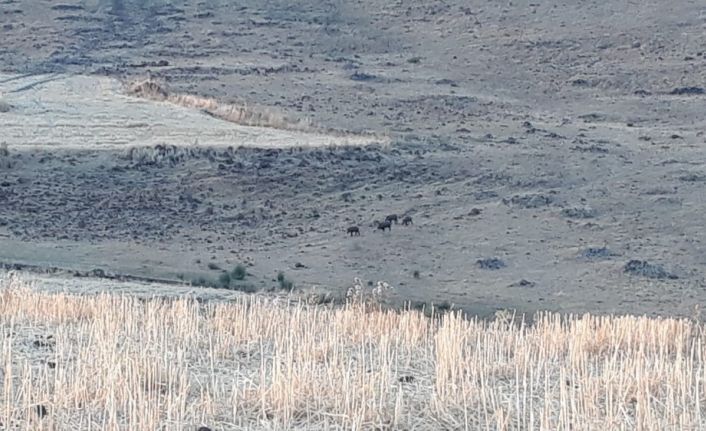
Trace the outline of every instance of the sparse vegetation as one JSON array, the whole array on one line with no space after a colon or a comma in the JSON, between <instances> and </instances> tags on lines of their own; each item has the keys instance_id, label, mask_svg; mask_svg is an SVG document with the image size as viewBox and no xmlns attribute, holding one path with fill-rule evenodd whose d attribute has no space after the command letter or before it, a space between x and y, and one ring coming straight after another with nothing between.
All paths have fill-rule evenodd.
<instances>
[{"instance_id":1,"label":"sparse vegetation","mask_svg":"<svg viewBox=\"0 0 706 431\"><path fill-rule=\"evenodd\" d=\"M231 271L222 271L219 266L213 263L209 263L208 266L210 270L220 270L223 272L215 279L203 276L198 277L192 280L192 285L196 286L226 289L236 290L249 293L253 293L258 290L253 284L246 281L247 273L245 267L239 264Z\"/></svg>"},{"instance_id":2,"label":"sparse vegetation","mask_svg":"<svg viewBox=\"0 0 706 431\"><path fill-rule=\"evenodd\" d=\"M144 300L122 295L77 296L30 291L19 278L0 280L0 350L4 385L0 400L0 421L20 429L102 429L106 427L132 429L197 429L205 423L212 429L501 429L505 430L634 429L705 429L706 413L702 397L702 371L706 366L706 332L700 323L686 319L652 319L644 317L569 317L540 313L532 325L518 325L508 313L500 312L494 321L465 320L456 310L432 320L417 311L385 311L354 302L340 307L319 307L258 296L244 296L232 302L200 303L189 298Z\"/></svg>"},{"instance_id":3,"label":"sparse vegetation","mask_svg":"<svg viewBox=\"0 0 706 431\"><path fill-rule=\"evenodd\" d=\"M232 279L242 281L240 280L244 280L247 275L247 273L246 269L242 264L238 264L232 271L230 275L231 275Z\"/></svg>"},{"instance_id":4,"label":"sparse vegetation","mask_svg":"<svg viewBox=\"0 0 706 431\"><path fill-rule=\"evenodd\" d=\"M259 109L245 104L239 105L218 102L214 99L182 94L170 94L168 90L158 83L152 80L134 81L128 85L128 93L136 96L158 101L166 101L184 107L198 109L220 119L238 124L250 126L267 127L286 130L309 131L313 132L321 130L314 126L310 121L290 118L281 113L277 113L269 109Z\"/></svg>"},{"instance_id":5,"label":"sparse vegetation","mask_svg":"<svg viewBox=\"0 0 706 431\"><path fill-rule=\"evenodd\" d=\"M365 285L362 280L356 277L352 286L349 287L346 293L346 299L348 303L357 304L364 304L368 306L376 305L375 306L385 305L387 301L387 297L390 291L394 288L386 282L378 281L373 289L373 281L368 281Z\"/></svg>"},{"instance_id":6,"label":"sparse vegetation","mask_svg":"<svg viewBox=\"0 0 706 431\"><path fill-rule=\"evenodd\" d=\"M632 259L624 265L624 272L633 275L635 275L655 279L678 279L678 276L668 271L661 265L657 264L653 264L643 260Z\"/></svg>"},{"instance_id":7,"label":"sparse vegetation","mask_svg":"<svg viewBox=\"0 0 706 431\"><path fill-rule=\"evenodd\" d=\"M199 149L189 146L182 146L158 144L154 146L137 146L128 148L122 156L122 158L131 162L138 166L149 166L167 164L172 166L199 155Z\"/></svg>"},{"instance_id":8,"label":"sparse vegetation","mask_svg":"<svg viewBox=\"0 0 706 431\"><path fill-rule=\"evenodd\" d=\"M222 287L226 288L230 287L231 283L231 275L227 272L223 272L219 277L219 283Z\"/></svg>"},{"instance_id":9,"label":"sparse vegetation","mask_svg":"<svg viewBox=\"0 0 706 431\"><path fill-rule=\"evenodd\" d=\"M706 33L699 31L696 2L626 7L616 2L544 2L462 5L456 2L149 0L92 0L41 2L4 0L1 95L0 126L9 145L0 146L0 269L34 271L30 280L0 275L0 429L57 430L566 430L706 430L706 328L699 305L706 303L702 272L704 234L695 215L706 211L702 114L704 71ZM338 127L387 133L394 146L370 146L364 139L339 139L307 121L288 117L284 110ZM415 216L416 225L382 233L377 222L391 210ZM129 98L115 83L141 74L168 82L172 89L150 80L131 85ZM391 285L367 280L375 276L398 279L402 292L390 299ZM561 310L562 314L540 313L527 321L512 308ZM366 276L347 289L336 282L353 270ZM622 316L625 312L685 316L694 307L691 319ZM405 300L418 310L391 308ZM459 308L488 318L467 318Z\"/></svg>"},{"instance_id":10,"label":"sparse vegetation","mask_svg":"<svg viewBox=\"0 0 706 431\"><path fill-rule=\"evenodd\" d=\"M289 291L293 290L295 286L293 281L292 281L285 276L284 272L280 271L277 275L277 280L280 289Z\"/></svg>"},{"instance_id":11,"label":"sparse vegetation","mask_svg":"<svg viewBox=\"0 0 706 431\"><path fill-rule=\"evenodd\" d=\"M207 287L217 287L213 282L205 277L201 276L196 278L192 280L192 284L196 286Z\"/></svg>"},{"instance_id":12,"label":"sparse vegetation","mask_svg":"<svg viewBox=\"0 0 706 431\"><path fill-rule=\"evenodd\" d=\"M591 208L587 207L574 207L572 208L566 208L562 210L562 215L568 218L579 219L589 219L597 217L597 211Z\"/></svg>"}]
</instances>

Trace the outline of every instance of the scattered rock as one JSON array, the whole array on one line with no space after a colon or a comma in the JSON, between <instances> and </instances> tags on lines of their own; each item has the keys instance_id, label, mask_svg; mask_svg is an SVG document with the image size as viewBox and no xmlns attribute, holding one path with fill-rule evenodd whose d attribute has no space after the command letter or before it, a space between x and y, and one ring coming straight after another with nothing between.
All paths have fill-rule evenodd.
<instances>
[{"instance_id":1,"label":"scattered rock","mask_svg":"<svg viewBox=\"0 0 706 431\"><path fill-rule=\"evenodd\" d=\"M608 154L609 150L601 146L594 144L589 145L578 145L571 147L571 150L587 153L602 154Z\"/></svg>"},{"instance_id":2,"label":"scattered rock","mask_svg":"<svg viewBox=\"0 0 706 431\"><path fill-rule=\"evenodd\" d=\"M516 195L509 199L505 198L503 199L503 203L507 205L517 206L530 209L531 208L537 208L547 206L554 202L554 198L550 196L543 194L527 194L523 195Z\"/></svg>"},{"instance_id":3,"label":"scattered rock","mask_svg":"<svg viewBox=\"0 0 706 431\"><path fill-rule=\"evenodd\" d=\"M589 81L585 79L579 78L571 81L571 85L580 87L584 87L589 86Z\"/></svg>"},{"instance_id":4,"label":"scattered rock","mask_svg":"<svg viewBox=\"0 0 706 431\"><path fill-rule=\"evenodd\" d=\"M597 213L594 209L587 207L583 207L579 208L575 207L573 208L566 208L562 210L562 215L568 218L577 219L590 219L596 217Z\"/></svg>"},{"instance_id":5,"label":"scattered rock","mask_svg":"<svg viewBox=\"0 0 706 431\"><path fill-rule=\"evenodd\" d=\"M450 79L442 79L435 81L435 84L440 85L448 85L452 87L458 87L458 84L454 81Z\"/></svg>"},{"instance_id":6,"label":"scattered rock","mask_svg":"<svg viewBox=\"0 0 706 431\"><path fill-rule=\"evenodd\" d=\"M536 283L525 279L522 279L512 284L511 283L509 287L511 287L530 288L535 287Z\"/></svg>"},{"instance_id":7,"label":"scattered rock","mask_svg":"<svg viewBox=\"0 0 706 431\"><path fill-rule=\"evenodd\" d=\"M79 11L84 10L84 7L80 5L62 4L57 4L59 5L52 6L51 9L57 11Z\"/></svg>"},{"instance_id":8,"label":"scattered rock","mask_svg":"<svg viewBox=\"0 0 706 431\"><path fill-rule=\"evenodd\" d=\"M595 113L588 113L590 114L581 115L577 117L585 122L593 122L606 121L607 117L603 114Z\"/></svg>"},{"instance_id":9,"label":"scattered rock","mask_svg":"<svg viewBox=\"0 0 706 431\"><path fill-rule=\"evenodd\" d=\"M679 87L674 89L669 93L672 95L702 95L706 94L706 90L702 87L690 86L685 87Z\"/></svg>"},{"instance_id":10,"label":"scattered rock","mask_svg":"<svg viewBox=\"0 0 706 431\"><path fill-rule=\"evenodd\" d=\"M643 260L629 260L624 267L624 272L633 275L641 276L653 279L678 279L678 276L669 272L660 265L655 264L651 264Z\"/></svg>"},{"instance_id":11,"label":"scattered rock","mask_svg":"<svg viewBox=\"0 0 706 431\"><path fill-rule=\"evenodd\" d=\"M365 82L383 82L384 80L376 75L370 74L363 72L355 71L350 77L351 80Z\"/></svg>"},{"instance_id":12,"label":"scattered rock","mask_svg":"<svg viewBox=\"0 0 706 431\"><path fill-rule=\"evenodd\" d=\"M679 180L686 182L701 182L706 181L706 175L694 173L688 173L679 177Z\"/></svg>"},{"instance_id":13,"label":"scattered rock","mask_svg":"<svg viewBox=\"0 0 706 431\"><path fill-rule=\"evenodd\" d=\"M488 258L480 259L476 261L477 266L482 269L493 270L497 270L506 267L506 265L504 261L498 258Z\"/></svg>"},{"instance_id":14,"label":"scattered rock","mask_svg":"<svg viewBox=\"0 0 706 431\"><path fill-rule=\"evenodd\" d=\"M498 197L498 193L494 191L480 191L475 193L474 192L474 197L476 200L480 200L493 199Z\"/></svg>"},{"instance_id":15,"label":"scattered rock","mask_svg":"<svg viewBox=\"0 0 706 431\"><path fill-rule=\"evenodd\" d=\"M612 257L618 255L605 247L590 247L581 251L580 256L586 259L603 259Z\"/></svg>"}]
</instances>

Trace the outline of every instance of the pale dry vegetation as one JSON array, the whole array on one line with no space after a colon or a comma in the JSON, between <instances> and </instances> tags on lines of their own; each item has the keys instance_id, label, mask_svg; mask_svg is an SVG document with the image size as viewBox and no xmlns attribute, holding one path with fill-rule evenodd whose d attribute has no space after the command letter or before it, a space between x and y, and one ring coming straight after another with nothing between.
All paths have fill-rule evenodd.
<instances>
[{"instance_id":1,"label":"pale dry vegetation","mask_svg":"<svg viewBox=\"0 0 706 431\"><path fill-rule=\"evenodd\" d=\"M523 325L506 318L490 322L467 320L453 313L429 319L417 311L380 311L357 303L342 307L317 307L291 303L282 298L246 296L232 303L200 303L189 298L144 300L120 295L78 296L37 292L16 276L0 280L0 367L3 389L0 398L0 422L24 429L171 429L195 429L203 424L215 429L469 429L473 430L704 429L703 405L706 394L704 358L706 353L701 325L688 320L582 316L562 320L558 315L539 315L533 325Z\"/></svg>"},{"instance_id":2,"label":"pale dry vegetation","mask_svg":"<svg viewBox=\"0 0 706 431\"><path fill-rule=\"evenodd\" d=\"M242 125L274 128L284 130L311 132L323 131L313 126L309 120L294 119L270 109L258 108L244 104L240 105L220 102L214 99L185 94L172 94L163 86L152 80L141 80L130 83L127 88L128 94L156 101L166 101L179 106L201 110L217 118Z\"/></svg>"}]
</instances>

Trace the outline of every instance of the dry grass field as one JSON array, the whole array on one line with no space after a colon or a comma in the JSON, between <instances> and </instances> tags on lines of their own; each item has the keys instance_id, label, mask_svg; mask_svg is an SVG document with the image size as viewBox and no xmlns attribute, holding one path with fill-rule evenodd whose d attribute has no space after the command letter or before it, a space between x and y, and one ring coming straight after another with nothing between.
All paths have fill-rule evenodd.
<instances>
[{"instance_id":1,"label":"dry grass field","mask_svg":"<svg viewBox=\"0 0 706 431\"><path fill-rule=\"evenodd\" d=\"M310 121L306 120L288 118L281 113L249 106L243 104L239 105L221 103L214 99L185 94L171 94L161 83L149 80L138 80L131 82L127 85L127 93L136 96L156 101L166 101L182 107L198 109L214 117L238 124L259 127L267 127L286 130L317 131Z\"/></svg>"},{"instance_id":2,"label":"dry grass field","mask_svg":"<svg viewBox=\"0 0 706 431\"><path fill-rule=\"evenodd\" d=\"M531 326L502 315L492 321L467 320L454 313L429 318L416 311L385 311L356 302L340 308L310 306L280 298L244 295L233 302L200 302L186 297L171 299L143 299L126 295L80 295L41 292L17 275L0 279L0 381L0 419L3 429L59 430L80 429L135 430L228 429L487 430L704 429L705 351L702 325L689 320L612 317L539 315Z\"/></svg>"}]
</instances>

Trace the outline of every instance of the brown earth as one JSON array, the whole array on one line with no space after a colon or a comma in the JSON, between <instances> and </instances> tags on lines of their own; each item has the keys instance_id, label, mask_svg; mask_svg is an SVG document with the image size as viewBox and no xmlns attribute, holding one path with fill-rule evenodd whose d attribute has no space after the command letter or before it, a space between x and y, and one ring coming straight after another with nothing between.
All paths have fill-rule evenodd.
<instances>
[{"instance_id":1,"label":"brown earth","mask_svg":"<svg viewBox=\"0 0 706 431\"><path fill-rule=\"evenodd\" d=\"M0 260L176 279L220 275L218 269L246 262L252 284L270 289L279 270L303 289L315 285L342 293L355 277L395 284L397 301L447 301L480 313L497 308L690 315L704 299L704 124L706 11L695 2L641 2L638 6L616 1L560 2L344 2L220 1L150 2L142 8L126 0L122 10L98 2L6 0L0 4L2 97L12 108L0 118L9 153L0 162ZM74 74L107 76L124 80L151 76L172 90L282 111L330 128L374 132L392 142L380 145L231 125L191 110L129 98L112 79L70 78ZM415 224L378 233L372 222L392 213L412 215ZM68 108L47 102L63 88L68 101L72 94L101 94L67 104ZM106 105L126 103L132 123L118 120ZM361 226L361 237L347 237L344 230L351 225ZM82 128L81 120L90 118L91 128ZM57 124L56 117L74 120Z\"/></svg>"}]
</instances>

